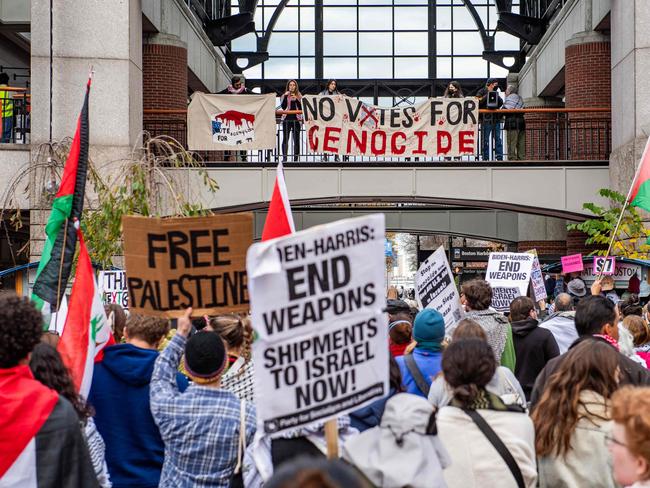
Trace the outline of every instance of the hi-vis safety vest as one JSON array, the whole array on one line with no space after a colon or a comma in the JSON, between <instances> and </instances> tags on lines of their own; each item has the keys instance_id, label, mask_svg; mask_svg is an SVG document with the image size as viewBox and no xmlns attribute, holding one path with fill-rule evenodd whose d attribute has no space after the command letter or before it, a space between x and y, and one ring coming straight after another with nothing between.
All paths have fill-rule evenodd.
<instances>
[{"instance_id":1,"label":"hi-vis safety vest","mask_svg":"<svg viewBox=\"0 0 650 488\"><path fill-rule=\"evenodd\" d=\"M14 104L13 99L12 92L4 90L0 86L0 114L3 119L7 117L13 117L13 112Z\"/></svg>"}]
</instances>

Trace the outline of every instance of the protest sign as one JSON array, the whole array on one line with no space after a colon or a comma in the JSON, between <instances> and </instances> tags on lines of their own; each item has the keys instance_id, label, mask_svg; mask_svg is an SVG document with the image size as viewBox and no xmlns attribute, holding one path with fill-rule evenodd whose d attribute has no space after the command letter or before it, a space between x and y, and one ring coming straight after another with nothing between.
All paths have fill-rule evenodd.
<instances>
[{"instance_id":1,"label":"protest sign","mask_svg":"<svg viewBox=\"0 0 650 488\"><path fill-rule=\"evenodd\" d=\"M583 265L582 254L575 254L561 257L562 273L566 274L574 272L578 272L583 271L584 267Z\"/></svg>"},{"instance_id":2,"label":"protest sign","mask_svg":"<svg viewBox=\"0 0 650 488\"><path fill-rule=\"evenodd\" d=\"M259 337L253 347L258 431L267 434L279 432L330 418L359 408L388 393L388 371L387 324L384 274L385 270L384 242L385 225L382 213L316 227L277 239L257 243L250 247L247 258L247 266L250 282L252 322Z\"/></svg>"},{"instance_id":3,"label":"protest sign","mask_svg":"<svg viewBox=\"0 0 650 488\"><path fill-rule=\"evenodd\" d=\"M614 275L616 266L615 257L611 256L607 258L603 257L593 257L593 268L596 274L609 275Z\"/></svg>"},{"instance_id":4,"label":"protest sign","mask_svg":"<svg viewBox=\"0 0 650 488\"><path fill-rule=\"evenodd\" d=\"M452 329L461 318L462 312L459 295L454 281L444 248L441 246L424 261L416 273L415 282L415 287L418 304L420 308L431 308L440 312L444 318L446 330Z\"/></svg>"},{"instance_id":5,"label":"protest sign","mask_svg":"<svg viewBox=\"0 0 650 488\"><path fill-rule=\"evenodd\" d=\"M197 92L192 95L192 99L188 108L187 121L188 133L187 138L189 150L246 150L273 149L275 145L276 130L275 113L275 94L257 95L214 95Z\"/></svg>"},{"instance_id":6,"label":"protest sign","mask_svg":"<svg viewBox=\"0 0 650 488\"><path fill-rule=\"evenodd\" d=\"M533 288L536 303L545 299L546 300L548 296L546 292L546 289L544 280L536 250L537 249L533 249L526 252L534 256L534 259L531 271L531 281Z\"/></svg>"},{"instance_id":7,"label":"protest sign","mask_svg":"<svg viewBox=\"0 0 650 488\"><path fill-rule=\"evenodd\" d=\"M247 249L253 240L252 214L222 214L214 216L174 218L152 218L136 216L124 216L122 220L124 240L124 254L131 311L149 315L169 317L180 317L186 307L193 307L195 315L242 311L248 310L249 305L245 259Z\"/></svg>"},{"instance_id":8,"label":"protest sign","mask_svg":"<svg viewBox=\"0 0 650 488\"><path fill-rule=\"evenodd\" d=\"M99 292L104 305L115 303L125 309L129 309L128 291L126 273L121 270L111 270L107 271L99 271L98 282Z\"/></svg>"},{"instance_id":9,"label":"protest sign","mask_svg":"<svg viewBox=\"0 0 650 488\"><path fill-rule=\"evenodd\" d=\"M476 98L431 98L418 105L411 106L386 108L367 104L360 100L342 95L333 96L303 95L302 104L310 153L327 153L351 155L416 157L473 155L477 146L478 122L478 104Z\"/></svg>"},{"instance_id":10,"label":"protest sign","mask_svg":"<svg viewBox=\"0 0 650 488\"><path fill-rule=\"evenodd\" d=\"M525 253L515 253L499 252L490 254L486 275L486 279L491 285L493 290L492 307L499 311L503 312L508 310L512 300L518 296L526 295L530 279L534 259L533 255Z\"/></svg>"},{"instance_id":11,"label":"protest sign","mask_svg":"<svg viewBox=\"0 0 650 488\"><path fill-rule=\"evenodd\" d=\"M612 275L615 281L615 287L624 289L628 288L629 280L633 275L641 276L642 272L642 268L640 265L631 263L625 263L621 261L615 262L615 270L613 275ZM593 263L587 263L581 275L581 277L587 286L587 287L591 286L598 276L598 270L595 268Z\"/></svg>"}]
</instances>

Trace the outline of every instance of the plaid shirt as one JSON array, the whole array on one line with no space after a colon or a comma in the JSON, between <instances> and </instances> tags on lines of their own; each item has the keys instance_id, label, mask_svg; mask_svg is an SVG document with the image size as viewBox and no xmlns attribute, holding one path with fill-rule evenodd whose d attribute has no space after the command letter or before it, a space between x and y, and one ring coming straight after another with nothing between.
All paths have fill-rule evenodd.
<instances>
[{"instance_id":1,"label":"plaid shirt","mask_svg":"<svg viewBox=\"0 0 650 488\"><path fill-rule=\"evenodd\" d=\"M150 385L150 402L152 414L165 445L165 457L159 487L228 487L236 464L240 427L240 402L234 394L223 390L193 384L182 394L177 390L176 375L179 362L184 350L186 338L176 334L156 361ZM247 402L246 407L246 444L250 443L256 430L254 406Z\"/></svg>"}]
</instances>

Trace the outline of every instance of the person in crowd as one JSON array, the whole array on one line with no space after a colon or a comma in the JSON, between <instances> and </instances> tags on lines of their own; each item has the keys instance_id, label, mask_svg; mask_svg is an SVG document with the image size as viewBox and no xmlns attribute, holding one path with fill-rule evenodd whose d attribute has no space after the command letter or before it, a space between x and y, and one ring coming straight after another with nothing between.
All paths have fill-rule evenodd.
<instances>
[{"instance_id":1,"label":"person in crowd","mask_svg":"<svg viewBox=\"0 0 650 488\"><path fill-rule=\"evenodd\" d=\"M207 331L198 333L187 339L191 329L191 307L177 321L177 332L167 347L156 359L150 385L150 403L152 415L158 427L165 446L165 457L160 480L160 486L192 486L201 485L227 488L240 467L243 457L243 449L252 439L256 429L254 405L240 400L232 393L220 388L220 381L227 364L227 354L223 340L216 332ZM183 394L179 389L176 376L183 351L185 368L193 383Z\"/></svg>"},{"instance_id":2,"label":"person in crowd","mask_svg":"<svg viewBox=\"0 0 650 488\"><path fill-rule=\"evenodd\" d=\"M498 366L492 378L486 386L488 391L498 396L507 404L518 404L525 408L526 404L526 397L518 381L511 370L503 366ZM428 398L429 402L438 408L445 406L451 402L453 393L451 388L445 380L443 373L436 377L431 386ZM452 335L452 341L456 341L468 338L476 338L487 342L487 336L481 325L470 319L464 319L459 322Z\"/></svg>"},{"instance_id":3,"label":"person in crowd","mask_svg":"<svg viewBox=\"0 0 650 488\"><path fill-rule=\"evenodd\" d=\"M245 86L245 79L244 75L240 74L234 74L231 78L231 83L224 89L217 93L220 94L252 94L254 93Z\"/></svg>"},{"instance_id":4,"label":"person in crowd","mask_svg":"<svg viewBox=\"0 0 650 488\"><path fill-rule=\"evenodd\" d=\"M157 348L168 332L170 327L167 319L145 316L131 313L123 330L125 343L105 348L103 361L95 365L89 400L95 409L95 422L106 444L106 458L114 488L137 486L144 488L153 488L159 485L164 456L164 443L150 411L150 384L155 362L159 355ZM177 372L175 379L180 390L184 391L189 386L186 378Z\"/></svg>"},{"instance_id":5,"label":"person in crowd","mask_svg":"<svg viewBox=\"0 0 650 488\"><path fill-rule=\"evenodd\" d=\"M575 279L569 281L567 285L567 292L571 297L575 306L579 300L587 295L586 287L584 281L578 278L573 278Z\"/></svg>"},{"instance_id":6,"label":"person in crowd","mask_svg":"<svg viewBox=\"0 0 650 488\"><path fill-rule=\"evenodd\" d=\"M410 312L400 311L393 314L389 314L389 346L390 352L393 357L403 356L412 339L412 320Z\"/></svg>"},{"instance_id":7,"label":"person in crowd","mask_svg":"<svg viewBox=\"0 0 650 488\"><path fill-rule=\"evenodd\" d=\"M581 343L570 350L550 379L539 401L530 415L535 427L540 487L576 486L615 487L605 443L608 422L610 418L610 398L618 386L618 353L604 342Z\"/></svg>"},{"instance_id":8,"label":"person in crowd","mask_svg":"<svg viewBox=\"0 0 650 488\"><path fill-rule=\"evenodd\" d=\"M30 359L29 365L35 379L67 399L72 405L83 428L95 472L99 483L102 488L111 488L111 483L105 459L105 444L95 425L93 418L94 410L77 391L69 372L57 350L49 344L42 342L34 347Z\"/></svg>"},{"instance_id":9,"label":"person in crowd","mask_svg":"<svg viewBox=\"0 0 650 488\"><path fill-rule=\"evenodd\" d=\"M350 422L351 426L361 432L376 426L380 423L387 401L395 395L403 391L402 380L400 370L395 359L389 355L389 394L385 397L375 401L369 405L365 407L350 413Z\"/></svg>"},{"instance_id":10,"label":"person in crowd","mask_svg":"<svg viewBox=\"0 0 650 488\"><path fill-rule=\"evenodd\" d=\"M452 461L436 433L436 411L432 405L424 399L414 395L401 393L388 400L380 425L351 438L342 447L342 457L360 471L376 487L400 487L405 486L416 488L446 487L443 471Z\"/></svg>"},{"instance_id":11,"label":"person in crowd","mask_svg":"<svg viewBox=\"0 0 650 488\"><path fill-rule=\"evenodd\" d=\"M604 296L611 301L616 305L621 301L619 296L615 289L615 282L612 276L606 275L601 278L599 282L600 286L600 290L599 294ZM598 283L597 280L594 284Z\"/></svg>"},{"instance_id":12,"label":"person in crowd","mask_svg":"<svg viewBox=\"0 0 650 488\"><path fill-rule=\"evenodd\" d=\"M443 98L463 98L464 96L462 88L458 81L451 81L448 85L443 94Z\"/></svg>"},{"instance_id":13,"label":"person in crowd","mask_svg":"<svg viewBox=\"0 0 650 488\"><path fill-rule=\"evenodd\" d=\"M629 279L628 283L628 287L627 290L629 293L639 295L640 291L640 287L641 281L637 273L636 273Z\"/></svg>"},{"instance_id":14,"label":"person in crowd","mask_svg":"<svg viewBox=\"0 0 650 488\"><path fill-rule=\"evenodd\" d=\"M219 334L226 344L229 361L232 360L230 366L221 379L221 388L234 394L241 400L245 400L249 402L254 402L254 365L252 357L253 330L249 318L243 318L234 314L222 315L210 319L209 324L210 329Z\"/></svg>"},{"instance_id":15,"label":"person in crowd","mask_svg":"<svg viewBox=\"0 0 650 488\"><path fill-rule=\"evenodd\" d=\"M439 437L451 457L452 463L443 473L448 486L468 488L477 487L516 487L518 476L526 487L534 487L537 479L533 424L523 408L517 405L507 405L497 396L487 390L486 386L494 376L497 366L494 354L488 343L480 339L469 338L451 342L444 352L442 366L445 378L453 390L453 401L439 410L436 421ZM512 468L508 466L491 440L486 436L486 432L497 437L514 460Z\"/></svg>"},{"instance_id":16,"label":"person in crowd","mask_svg":"<svg viewBox=\"0 0 650 488\"><path fill-rule=\"evenodd\" d=\"M293 133L293 152L294 160L298 159L300 152L300 134L301 122L304 117L300 114L282 114L283 135L282 148L283 161L287 162L288 147L290 134ZM298 84L296 80L288 80L285 93L281 96L281 106L283 110L302 110L302 105L301 103L302 95L299 90Z\"/></svg>"},{"instance_id":17,"label":"person in crowd","mask_svg":"<svg viewBox=\"0 0 650 488\"><path fill-rule=\"evenodd\" d=\"M620 389L613 394L611 401L611 417L613 421L612 431L608 439L608 448L612 459L614 479L622 486L633 488L650 488L650 387L634 388L629 386Z\"/></svg>"},{"instance_id":18,"label":"person in crowd","mask_svg":"<svg viewBox=\"0 0 650 488\"><path fill-rule=\"evenodd\" d=\"M284 464L264 486L266 488L371 488L370 484L355 469L345 462L337 460L315 459L309 456L305 456Z\"/></svg>"},{"instance_id":19,"label":"person in crowd","mask_svg":"<svg viewBox=\"0 0 650 488\"><path fill-rule=\"evenodd\" d=\"M650 367L650 330L642 317L635 315L629 315L623 319L622 326L632 335L633 341L634 351L639 357L643 359L647 367Z\"/></svg>"},{"instance_id":20,"label":"person in crowd","mask_svg":"<svg viewBox=\"0 0 650 488\"><path fill-rule=\"evenodd\" d=\"M6 89L9 83L9 75L4 72L0 72L0 113L2 121L0 143L7 143L12 142L13 122L14 104L12 92Z\"/></svg>"},{"instance_id":21,"label":"person in crowd","mask_svg":"<svg viewBox=\"0 0 650 488\"><path fill-rule=\"evenodd\" d=\"M508 160L525 160L526 146L525 119L523 113L506 114L504 126L507 136L507 144ZM502 109L524 109L524 104L522 97L518 93L518 88L514 85L508 85L505 94L505 98Z\"/></svg>"},{"instance_id":22,"label":"person in crowd","mask_svg":"<svg viewBox=\"0 0 650 488\"><path fill-rule=\"evenodd\" d=\"M640 302L639 296L633 293L629 293L625 298L618 302L619 311L622 318L624 318L633 315L637 316L642 317L643 313L643 307Z\"/></svg>"},{"instance_id":23,"label":"person in crowd","mask_svg":"<svg viewBox=\"0 0 650 488\"><path fill-rule=\"evenodd\" d=\"M547 317L544 321L539 324L540 328L549 330L552 334L557 344L560 354L564 354L573 342L578 339L578 334L575 328L575 313L572 296L567 293L561 293L554 299L554 312Z\"/></svg>"},{"instance_id":24,"label":"person in crowd","mask_svg":"<svg viewBox=\"0 0 650 488\"><path fill-rule=\"evenodd\" d=\"M415 318L413 330L413 338L416 344L412 352L396 358L402 378L402 383L406 392L427 398L432 381L439 372L442 355L442 343L445 337L445 327L443 315L435 309L423 309Z\"/></svg>"},{"instance_id":25,"label":"person in crowd","mask_svg":"<svg viewBox=\"0 0 650 488\"><path fill-rule=\"evenodd\" d=\"M109 303L104 306L105 312L110 322L112 316L112 326L113 336L116 344L122 343L124 334L123 331L126 325L127 316L124 310L118 303Z\"/></svg>"},{"instance_id":26,"label":"person in crowd","mask_svg":"<svg viewBox=\"0 0 650 488\"><path fill-rule=\"evenodd\" d=\"M326 96L331 96L340 94L340 93L337 87L337 82L335 79L331 79L327 81L327 83L326 88L319 93L319 95Z\"/></svg>"},{"instance_id":27,"label":"person in crowd","mask_svg":"<svg viewBox=\"0 0 650 488\"><path fill-rule=\"evenodd\" d=\"M503 147L501 129L501 115L492 113L487 113L480 116L481 126L481 151L482 159L485 161L490 159L490 139L494 139L495 160L503 160ZM494 78L487 79L486 85L477 92L477 96L479 99L479 109L498 109L502 107L503 101L498 94L498 80Z\"/></svg>"},{"instance_id":28,"label":"person in crowd","mask_svg":"<svg viewBox=\"0 0 650 488\"><path fill-rule=\"evenodd\" d=\"M600 295L591 295L582 299L576 308L575 323L579 338L570 348L587 341L591 344L598 342L603 342L618 351L618 314L613 302ZM644 367L622 354L618 353L618 366L621 384L644 385L650 385L650 372ZM565 359L568 352L549 361L537 377L530 400L533 405L537 403L546 388L549 380Z\"/></svg>"},{"instance_id":29,"label":"person in crowd","mask_svg":"<svg viewBox=\"0 0 650 488\"><path fill-rule=\"evenodd\" d=\"M552 333L548 330L538 326L537 314L533 300L528 297L521 296L514 299L510 306L510 315L516 359L515 375L522 387L527 399L530 397L536 377L550 359L559 356L560 352Z\"/></svg>"},{"instance_id":30,"label":"person in crowd","mask_svg":"<svg viewBox=\"0 0 650 488\"><path fill-rule=\"evenodd\" d=\"M6 292L0 294L0 485L8 487L30 487L49 488L72 487L100 487L75 409L66 398L35 379L29 367L29 358L34 348L40 341L43 329L43 316L26 297L20 297L14 293Z\"/></svg>"},{"instance_id":31,"label":"person in crowd","mask_svg":"<svg viewBox=\"0 0 650 488\"><path fill-rule=\"evenodd\" d=\"M490 345L499 364L507 367L514 372L516 359L511 327L507 318L502 314L490 308L492 297L492 288L486 280L474 279L464 283L461 287L461 303L465 308L465 318L473 320L479 324L485 331Z\"/></svg>"}]
</instances>

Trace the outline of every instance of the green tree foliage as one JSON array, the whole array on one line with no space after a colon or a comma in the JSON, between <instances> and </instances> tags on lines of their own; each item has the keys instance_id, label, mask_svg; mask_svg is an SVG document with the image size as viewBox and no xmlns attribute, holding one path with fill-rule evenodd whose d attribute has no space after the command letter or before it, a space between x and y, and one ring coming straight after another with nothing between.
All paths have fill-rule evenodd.
<instances>
[{"instance_id":1,"label":"green tree foliage","mask_svg":"<svg viewBox=\"0 0 650 488\"><path fill-rule=\"evenodd\" d=\"M625 195L610 189L601 189L598 194L610 201L610 207L603 207L590 202L583 204L584 208L596 216L580 223L570 224L566 227L570 230L578 230L587 234L586 244L598 246L598 250L593 251L590 255L605 255L626 199ZM621 223L613 242L611 254L628 258L647 259L650 254L650 246L648 242L650 235L650 229L646 227L645 221L635 207L626 206Z\"/></svg>"}]
</instances>

